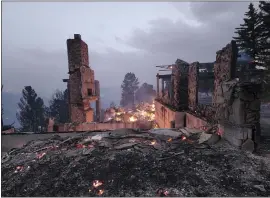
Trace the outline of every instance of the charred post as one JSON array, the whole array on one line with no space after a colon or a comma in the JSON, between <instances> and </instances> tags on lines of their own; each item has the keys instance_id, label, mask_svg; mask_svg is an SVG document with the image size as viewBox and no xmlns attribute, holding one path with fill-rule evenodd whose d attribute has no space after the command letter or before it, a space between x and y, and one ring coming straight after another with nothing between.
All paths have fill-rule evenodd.
<instances>
[{"instance_id":1,"label":"charred post","mask_svg":"<svg viewBox=\"0 0 270 198\"><path fill-rule=\"evenodd\" d=\"M97 99L96 102L96 121L99 122L100 122L101 107L100 94L100 84L98 80L95 80L95 87Z\"/></svg>"}]
</instances>

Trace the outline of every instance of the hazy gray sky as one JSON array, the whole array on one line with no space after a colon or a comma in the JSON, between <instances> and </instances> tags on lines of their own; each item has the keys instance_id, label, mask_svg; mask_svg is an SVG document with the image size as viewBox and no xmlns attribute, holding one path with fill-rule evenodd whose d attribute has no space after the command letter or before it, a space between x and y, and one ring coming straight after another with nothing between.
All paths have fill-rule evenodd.
<instances>
[{"instance_id":1,"label":"hazy gray sky","mask_svg":"<svg viewBox=\"0 0 270 198\"><path fill-rule=\"evenodd\" d=\"M157 71L155 65L174 63L177 58L189 61L210 62L215 60L216 52L229 43L234 33L234 28L243 22L243 15L247 10L249 2L196 2L190 3L186 2L170 3L161 2L157 3L105 2L101 3L93 2L79 2L75 3L67 2L60 3L44 2L22 2L2 2L2 74L5 91L20 92L25 85L30 85L44 97L50 97L55 89L63 89L67 86L61 80L68 77L68 67L67 63L66 40L73 37L75 33L81 34L83 40L88 44L90 65L95 71L95 76L100 82L102 88L114 90L119 98L120 86L126 72L134 72L141 83L146 82L155 85L155 75Z\"/></svg>"}]
</instances>

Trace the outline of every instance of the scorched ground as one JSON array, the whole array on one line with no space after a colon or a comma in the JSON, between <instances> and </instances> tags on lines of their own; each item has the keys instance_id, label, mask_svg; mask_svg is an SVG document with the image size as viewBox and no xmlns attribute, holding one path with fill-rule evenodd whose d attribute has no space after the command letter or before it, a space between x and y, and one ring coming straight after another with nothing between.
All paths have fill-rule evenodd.
<instances>
[{"instance_id":1,"label":"scorched ground","mask_svg":"<svg viewBox=\"0 0 270 198\"><path fill-rule=\"evenodd\" d=\"M86 133L70 138L62 138L56 135L49 139L30 142L22 148L13 150L2 157L2 196L120 196L266 196L270 194L270 181L269 158L246 153L234 148L222 141L210 146L206 143L198 144L199 133L193 133L189 137L183 134L170 136L170 133L163 135L146 132L142 133L132 130L121 130L113 132Z\"/></svg>"}]
</instances>

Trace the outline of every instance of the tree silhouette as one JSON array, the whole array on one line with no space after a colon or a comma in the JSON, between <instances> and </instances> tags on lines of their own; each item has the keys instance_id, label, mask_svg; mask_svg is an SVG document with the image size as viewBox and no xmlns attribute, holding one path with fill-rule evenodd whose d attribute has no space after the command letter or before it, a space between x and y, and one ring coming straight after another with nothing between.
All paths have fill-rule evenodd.
<instances>
[{"instance_id":1,"label":"tree silhouette","mask_svg":"<svg viewBox=\"0 0 270 198\"><path fill-rule=\"evenodd\" d=\"M35 132L39 131L40 126L41 127L45 127L45 108L43 100L39 97L37 95L34 89L30 86L25 86L25 87L22 91L22 96L19 103L18 102L19 111L16 115L18 120L20 123L21 127L21 131L30 131Z\"/></svg>"},{"instance_id":2,"label":"tree silhouette","mask_svg":"<svg viewBox=\"0 0 270 198\"><path fill-rule=\"evenodd\" d=\"M147 84L148 83L143 83L140 87L136 92L135 94L135 98L137 102L146 102L151 103L155 97L156 93L154 89L153 90L153 85Z\"/></svg>"},{"instance_id":3,"label":"tree silhouette","mask_svg":"<svg viewBox=\"0 0 270 198\"><path fill-rule=\"evenodd\" d=\"M69 122L69 115L68 96L68 91L67 89L64 91L56 90L51 99L49 102L49 115L50 117L54 117L56 122L61 123L65 123Z\"/></svg>"},{"instance_id":4,"label":"tree silhouette","mask_svg":"<svg viewBox=\"0 0 270 198\"><path fill-rule=\"evenodd\" d=\"M138 79L135 75L135 74L130 72L125 75L122 85L121 84L122 92L120 104L123 107L133 107L134 105L134 95L136 91L138 88L139 83Z\"/></svg>"},{"instance_id":5,"label":"tree silhouette","mask_svg":"<svg viewBox=\"0 0 270 198\"><path fill-rule=\"evenodd\" d=\"M248 9L249 9L245 14L244 23L240 24L240 28L236 28L236 32L237 36L232 38L234 38L235 39L238 46L240 52L244 52L250 56L257 64L260 62L259 57L259 49L260 31L259 22L260 24L259 16L256 9L255 9L253 4L251 3L250 2Z\"/></svg>"}]
</instances>

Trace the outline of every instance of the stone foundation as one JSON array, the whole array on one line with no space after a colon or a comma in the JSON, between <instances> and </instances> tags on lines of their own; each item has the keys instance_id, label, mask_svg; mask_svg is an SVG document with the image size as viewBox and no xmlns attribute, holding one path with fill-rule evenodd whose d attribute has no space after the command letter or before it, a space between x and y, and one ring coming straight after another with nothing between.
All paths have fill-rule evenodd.
<instances>
[{"instance_id":1,"label":"stone foundation","mask_svg":"<svg viewBox=\"0 0 270 198\"><path fill-rule=\"evenodd\" d=\"M240 127L233 127L229 125L225 125L223 129L225 130L221 133L221 137L222 137L228 141L233 145L237 147L241 148L242 144L248 139L252 140L253 139L252 135L253 135L252 129L248 128Z\"/></svg>"},{"instance_id":2,"label":"stone foundation","mask_svg":"<svg viewBox=\"0 0 270 198\"><path fill-rule=\"evenodd\" d=\"M184 127L185 125L185 112L178 112L171 109L158 101L155 101L155 120L159 128L177 128ZM172 122L174 122L174 126L172 126Z\"/></svg>"}]
</instances>

